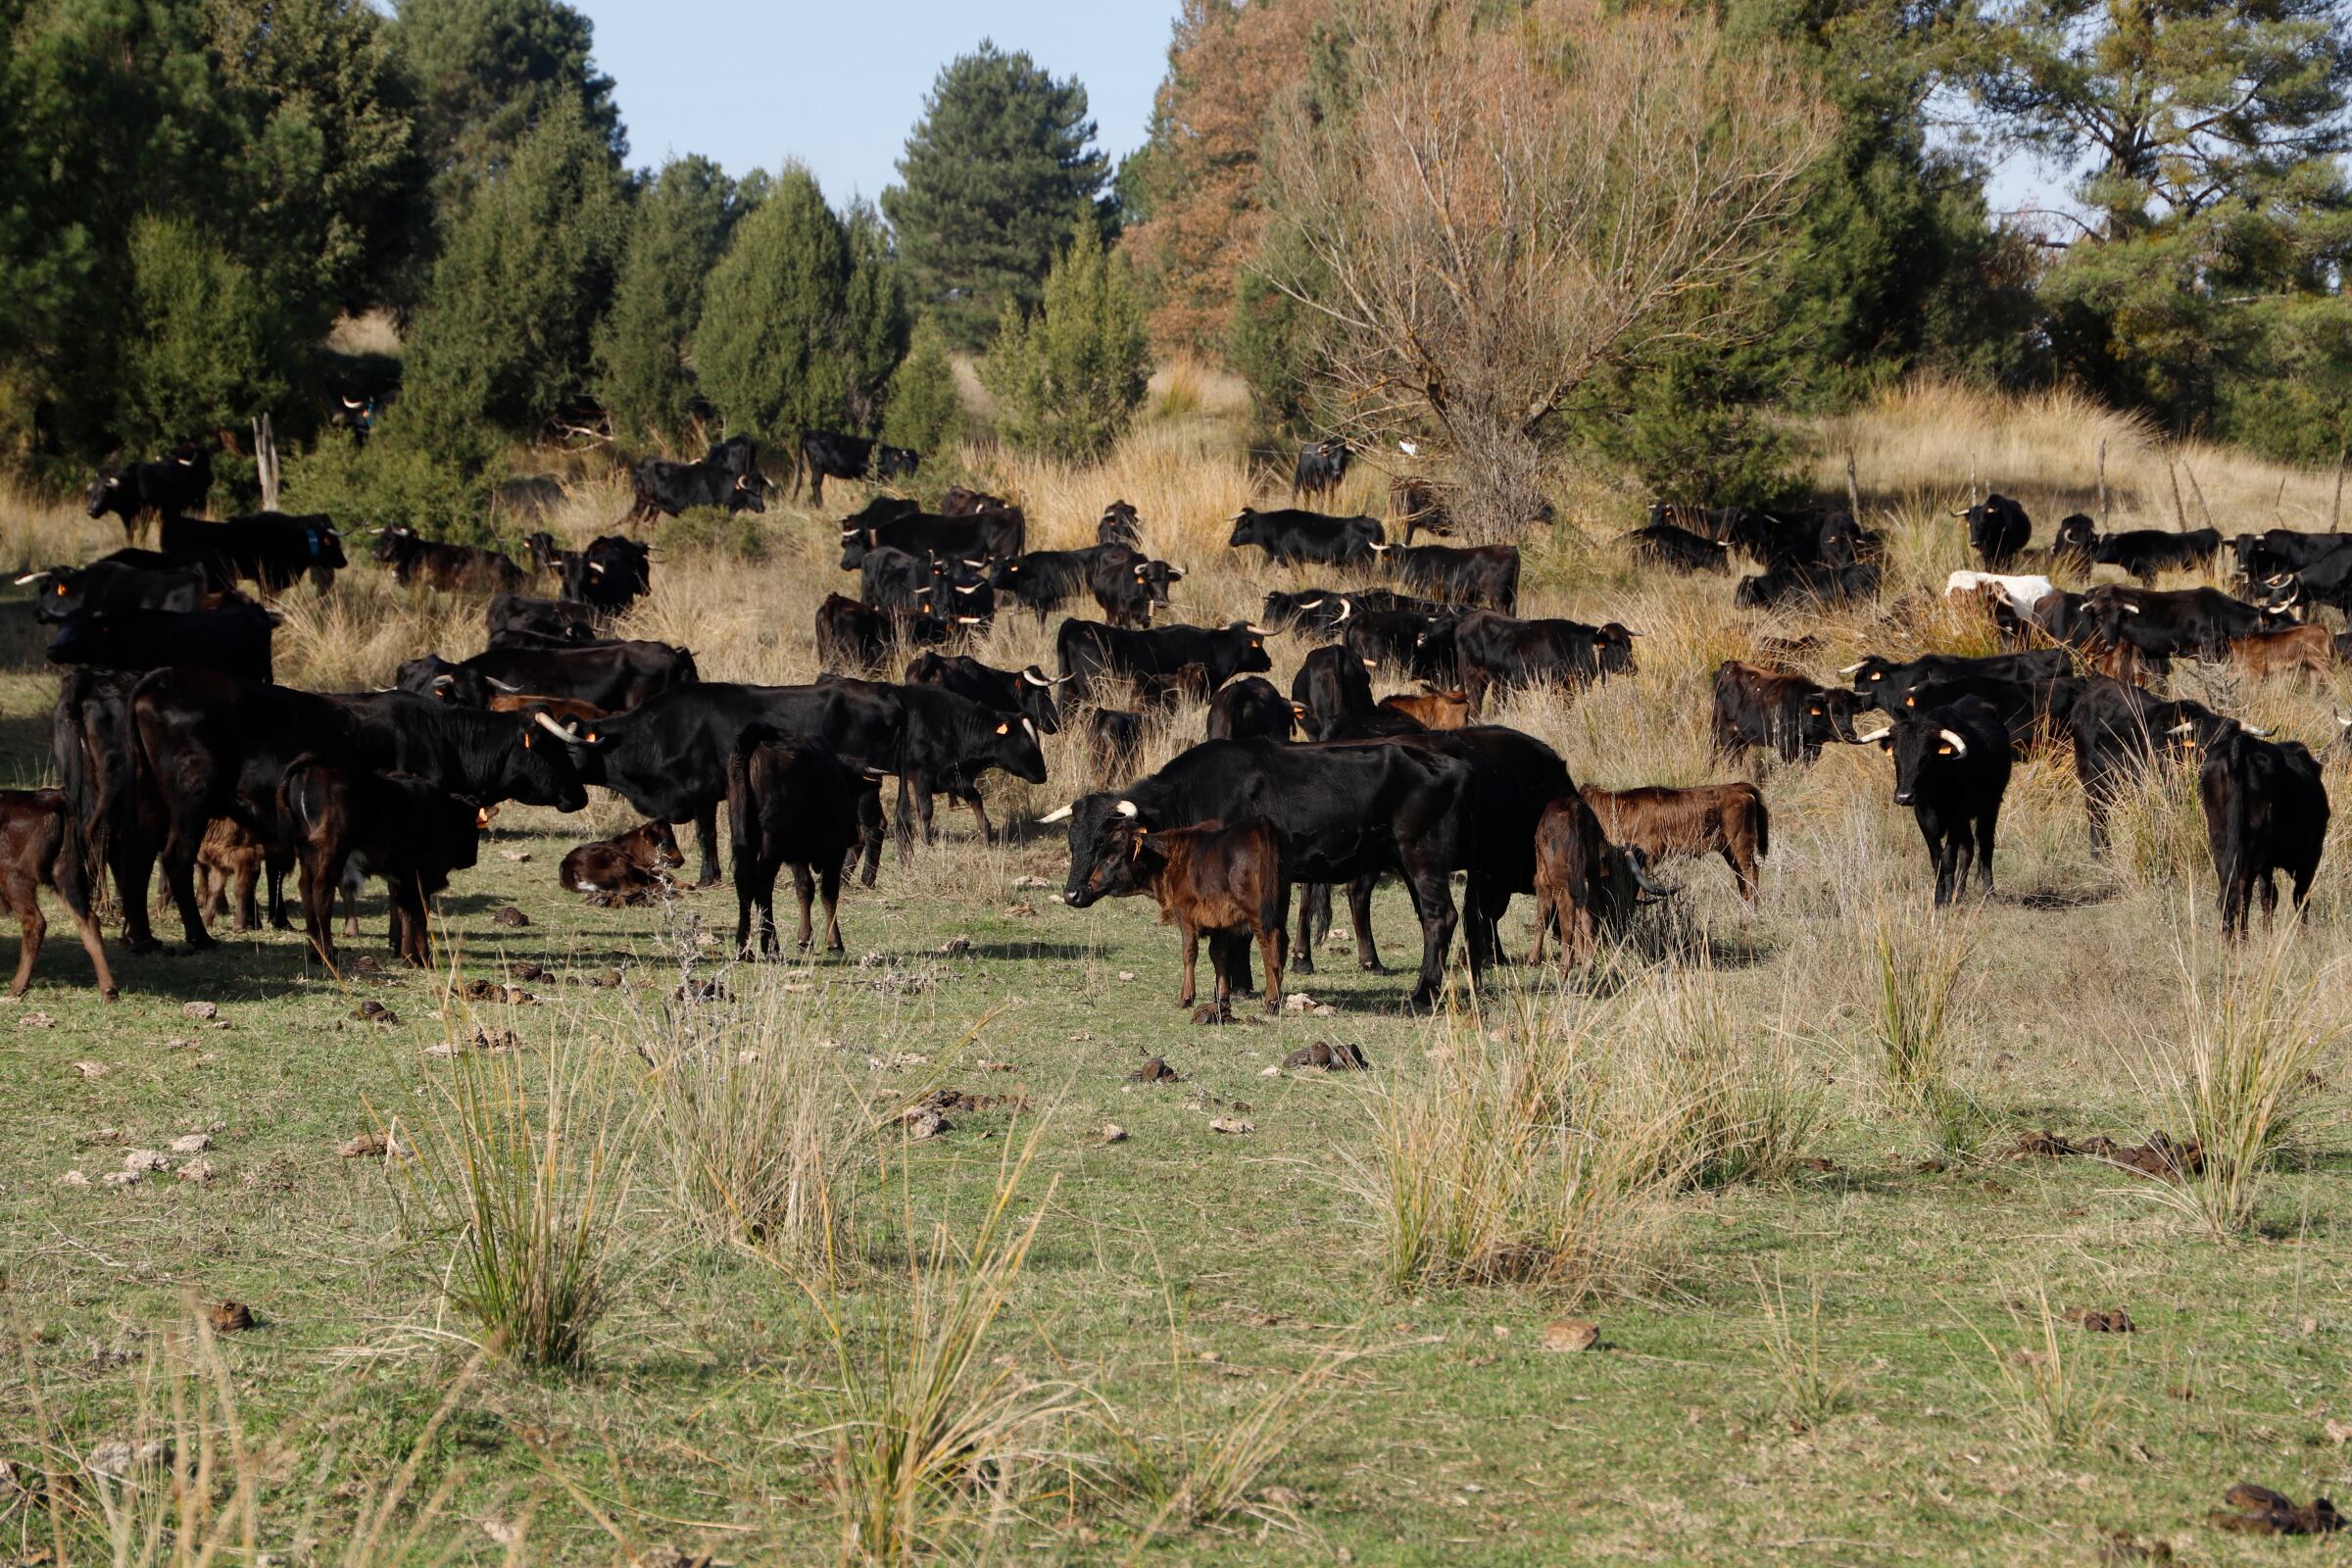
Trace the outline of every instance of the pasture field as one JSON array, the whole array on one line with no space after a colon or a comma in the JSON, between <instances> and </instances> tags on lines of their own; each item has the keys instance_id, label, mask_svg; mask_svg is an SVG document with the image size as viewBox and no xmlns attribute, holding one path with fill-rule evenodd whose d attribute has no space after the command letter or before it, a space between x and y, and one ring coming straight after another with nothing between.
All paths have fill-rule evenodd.
<instances>
[{"instance_id":1,"label":"pasture field","mask_svg":"<svg viewBox=\"0 0 2352 1568\"><path fill-rule=\"evenodd\" d=\"M1176 1008L1177 944L1139 900L1064 909L1061 838L1025 824L1080 790L1087 768L1068 733L1048 739L1049 784L985 784L1010 844L980 846L968 818L843 903L847 958L732 964L727 886L653 909L588 910L554 882L564 850L630 818L601 798L586 822L510 807L439 907L445 971L331 978L291 934L227 935L211 955L120 959L122 1001L102 1007L62 919L24 1002L2 1011L0 1562L762 1562L2002 1564L2345 1561L2345 1542L2256 1539L2206 1522L2240 1479L2305 1498L2352 1487L2352 1148L2346 1141L2348 863L2340 822L2302 932L2222 951L2193 784L2176 777L2133 798L2096 860L2068 759L2042 752L2012 782L1991 900L1931 914L1926 857L1875 747L1757 770L1774 816L1759 906L1743 908L1719 862L1668 867L1681 893L1590 974L1513 965L1430 1019L1400 1014L1408 973L1362 974L1343 948L1294 982L1318 1007L1208 1029ZM1990 651L1990 626L1939 602L1972 458L2048 530L2087 494L2104 435L2116 521L2173 515L2164 458L2129 425L2058 401L2008 407L1927 388L1816 431L1825 487L1855 452L1870 522L1891 536L1885 599L1825 614L1737 612L1729 577L1638 577L1611 545L1640 503L1592 485L1530 538L1523 609L1643 629L1639 673L1580 695L1511 698L1494 715L1553 743L1580 781L1618 786L1732 777L1707 756L1708 674L1766 636L1818 636L1817 678L1868 652ZM1147 424L1099 471L974 457L979 478L1026 504L1035 546L1080 543L1113 496L1137 503L1153 552L1187 566L1178 614L1224 622L1299 579L1222 547L1251 478L1223 422L1206 414ZM630 632L691 646L707 678L807 679L813 605L842 584L825 516L775 505L749 522L671 524ZM602 1270L584 1368L540 1373L495 1353L464 1296L466 1204L531 1199ZM363 561L324 599L285 597L278 678L324 690L384 684L403 657L479 648L478 603L405 595ZM2148 1176L2096 1157L2015 1157L2025 1135L2218 1138L2230 1068L2261 1076L2273 1117L2236 1189ZM2326 526L2329 479L2191 452L2191 524ZM43 780L54 680L24 604L0 607L0 773ZM2325 746L2343 693L2181 667L2180 690ZM7 564L88 559L116 543L73 509L0 502ZM582 474L551 525L580 539L611 526L626 492ZM893 1416L941 1453L950 1485L886 1485ZM974 651L994 664L1052 663L1050 630L1008 613ZM1314 1041L1361 1046L1369 1073L1266 1072ZM1392 966L1418 951L1407 903L1384 889L1376 931ZM900 1114L939 1089L959 1093L929 1139ZM103 1182L138 1150L168 1164L127 1187ZM207 1310L248 1302L255 1327L215 1334ZM1196 708L1155 741L1155 761L1200 731ZM382 900L371 891L358 953L381 950ZM2136 1332L2093 1333L2079 1317L2121 1308ZM1382 476L1361 472L1347 499L1379 512ZM1272 639L1280 685L1307 645ZM1533 908L1518 903L1505 937L1524 954ZM1133 1081L1157 1056L1181 1081Z\"/></svg>"}]
</instances>

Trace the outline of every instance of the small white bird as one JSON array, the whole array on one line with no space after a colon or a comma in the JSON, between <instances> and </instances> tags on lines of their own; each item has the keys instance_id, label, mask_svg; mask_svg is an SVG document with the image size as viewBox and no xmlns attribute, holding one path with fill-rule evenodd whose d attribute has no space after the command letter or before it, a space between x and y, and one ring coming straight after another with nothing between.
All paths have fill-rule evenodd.
<instances>
[{"instance_id":1,"label":"small white bird","mask_svg":"<svg viewBox=\"0 0 2352 1568\"><path fill-rule=\"evenodd\" d=\"M1399 439L1398 446L1401 453L1408 457L1418 457L1419 447L1417 443L1408 439Z\"/></svg>"}]
</instances>

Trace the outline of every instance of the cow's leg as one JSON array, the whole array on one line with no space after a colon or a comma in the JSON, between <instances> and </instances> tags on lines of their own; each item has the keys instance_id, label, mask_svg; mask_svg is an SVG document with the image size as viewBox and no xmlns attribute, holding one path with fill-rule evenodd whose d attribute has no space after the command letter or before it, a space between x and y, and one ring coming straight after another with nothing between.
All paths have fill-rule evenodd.
<instances>
[{"instance_id":1,"label":"cow's leg","mask_svg":"<svg viewBox=\"0 0 2352 1568\"><path fill-rule=\"evenodd\" d=\"M1999 808L1996 803L1978 817L1976 824L1976 836L1977 869L1983 893L1989 900L1994 894L1993 858Z\"/></svg>"},{"instance_id":2,"label":"cow's leg","mask_svg":"<svg viewBox=\"0 0 2352 1568\"><path fill-rule=\"evenodd\" d=\"M720 877L716 824L717 806L713 803L699 809L693 818L702 864L697 886L706 887L715 885Z\"/></svg>"},{"instance_id":3,"label":"cow's leg","mask_svg":"<svg viewBox=\"0 0 2352 1568\"><path fill-rule=\"evenodd\" d=\"M106 847L107 861L122 913L123 940L126 950L134 955L151 952L159 945L153 933L149 906L149 894L156 856L154 840L142 827L130 831L110 833Z\"/></svg>"},{"instance_id":4,"label":"cow's leg","mask_svg":"<svg viewBox=\"0 0 2352 1568\"><path fill-rule=\"evenodd\" d=\"M1313 957L1315 944L1329 929L1331 914L1330 885L1322 883L1301 884L1298 926L1298 936L1294 948L1295 967L1298 974L1311 974L1315 972Z\"/></svg>"},{"instance_id":5,"label":"cow's leg","mask_svg":"<svg viewBox=\"0 0 2352 1568\"><path fill-rule=\"evenodd\" d=\"M239 861L234 888L234 929L241 932L257 930L260 924L257 892L263 871L261 862L250 856Z\"/></svg>"},{"instance_id":6,"label":"cow's leg","mask_svg":"<svg viewBox=\"0 0 2352 1568\"><path fill-rule=\"evenodd\" d=\"M1414 890L1422 918L1424 938L1423 959L1417 983L1408 1003L1417 1009L1434 1006L1442 984L1445 961L1452 943L1459 920L1445 870L1426 869L1408 873L1408 886ZM1367 885L1366 903L1369 903L1368 879L1358 879Z\"/></svg>"},{"instance_id":7,"label":"cow's leg","mask_svg":"<svg viewBox=\"0 0 2352 1568\"><path fill-rule=\"evenodd\" d=\"M773 927L767 912L772 901L774 879L778 867L763 858L737 861L735 877L739 907L736 947L740 957L751 959L759 956L760 948L756 943L756 931L762 934Z\"/></svg>"},{"instance_id":8,"label":"cow's leg","mask_svg":"<svg viewBox=\"0 0 2352 1568\"><path fill-rule=\"evenodd\" d=\"M270 923L273 929L289 930L293 929L290 911L284 893L284 882L291 865L291 858L282 851L271 849L265 852L265 871L270 906Z\"/></svg>"},{"instance_id":9,"label":"cow's leg","mask_svg":"<svg viewBox=\"0 0 2352 1568\"><path fill-rule=\"evenodd\" d=\"M1262 963L1267 975L1264 1009L1270 1013L1279 1012L1282 1006L1283 991L1284 940L1287 923L1279 918L1270 925L1259 927L1255 934Z\"/></svg>"},{"instance_id":10,"label":"cow's leg","mask_svg":"<svg viewBox=\"0 0 2352 1568\"><path fill-rule=\"evenodd\" d=\"M36 889L13 875L8 880L6 896L21 923L21 948L19 961L8 995L12 1001L22 998L26 989L46 933L46 921L40 907Z\"/></svg>"},{"instance_id":11,"label":"cow's leg","mask_svg":"<svg viewBox=\"0 0 2352 1568\"><path fill-rule=\"evenodd\" d=\"M903 772L898 775L897 817L894 827L903 863L912 849L912 788L908 775Z\"/></svg>"},{"instance_id":12,"label":"cow's leg","mask_svg":"<svg viewBox=\"0 0 2352 1568\"><path fill-rule=\"evenodd\" d=\"M846 950L839 926L838 906L842 875L840 867L829 864L818 869L819 889L826 915L826 951L838 955Z\"/></svg>"},{"instance_id":13,"label":"cow's leg","mask_svg":"<svg viewBox=\"0 0 2352 1568\"><path fill-rule=\"evenodd\" d=\"M977 829L984 845L994 845L997 841L997 835L989 816L983 800L975 785L964 792L960 798L970 807L976 819Z\"/></svg>"},{"instance_id":14,"label":"cow's leg","mask_svg":"<svg viewBox=\"0 0 2352 1568\"><path fill-rule=\"evenodd\" d=\"M1196 983L1199 943L1199 928L1188 919L1181 926L1182 942L1183 982L1179 1000L1179 1007L1191 1007L1195 1003L1197 987ZM1218 970L1215 980L1215 988L1221 1003L1229 994L1229 982L1222 963L1211 965Z\"/></svg>"},{"instance_id":15,"label":"cow's leg","mask_svg":"<svg viewBox=\"0 0 2352 1568\"><path fill-rule=\"evenodd\" d=\"M927 776L920 776L913 781L912 788L920 828L921 842L927 849L936 843L934 820L934 781Z\"/></svg>"},{"instance_id":16,"label":"cow's leg","mask_svg":"<svg viewBox=\"0 0 2352 1568\"><path fill-rule=\"evenodd\" d=\"M1246 996L1255 992L1249 946L1246 941L1233 941L1220 934L1212 934L1209 940L1209 950L1213 968L1227 980L1230 994Z\"/></svg>"},{"instance_id":17,"label":"cow's leg","mask_svg":"<svg viewBox=\"0 0 2352 1568\"><path fill-rule=\"evenodd\" d=\"M2264 918L2266 934L2274 930L2277 905L2276 867L2267 867L2259 874L2258 885Z\"/></svg>"},{"instance_id":18,"label":"cow's leg","mask_svg":"<svg viewBox=\"0 0 2352 1568\"><path fill-rule=\"evenodd\" d=\"M1720 849L1721 856L1734 874L1740 895L1752 908L1758 897L1758 866L1752 850L1752 840L1738 840L1728 837Z\"/></svg>"},{"instance_id":19,"label":"cow's leg","mask_svg":"<svg viewBox=\"0 0 2352 1568\"><path fill-rule=\"evenodd\" d=\"M429 966L429 950L426 902L420 881L412 876L387 874L385 878L393 911L397 950L402 961L418 968Z\"/></svg>"},{"instance_id":20,"label":"cow's leg","mask_svg":"<svg viewBox=\"0 0 2352 1568\"><path fill-rule=\"evenodd\" d=\"M191 822L187 812L176 811L162 854L167 883L183 926L189 948L202 951L217 946L216 941L205 928L195 896L196 851L207 823L201 819Z\"/></svg>"},{"instance_id":21,"label":"cow's leg","mask_svg":"<svg viewBox=\"0 0 2352 1568\"><path fill-rule=\"evenodd\" d=\"M1377 876L1367 875L1352 880L1347 888L1350 916L1358 951L1357 961L1360 969L1373 973L1387 973L1386 968L1380 959L1374 939L1371 918L1372 900L1377 881ZM1446 902L1450 912L1450 895Z\"/></svg>"},{"instance_id":22,"label":"cow's leg","mask_svg":"<svg viewBox=\"0 0 2352 1568\"><path fill-rule=\"evenodd\" d=\"M1947 902L1948 870L1941 834L1925 814L1917 814L1916 819L1935 871L1935 904L1939 906Z\"/></svg>"},{"instance_id":23,"label":"cow's leg","mask_svg":"<svg viewBox=\"0 0 2352 1568\"><path fill-rule=\"evenodd\" d=\"M1555 917L1553 898L1548 883L1540 875L1536 885L1536 903L1535 935L1527 960L1530 966L1542 963L1546 936Z\"/></svg>"},{"instance_id":24,"label":"cow's leg","mask_svg":"<svg viewBox=\"0 0 2352 1568\"><path fill-rule=\"evenodd\" d=\"M2290 872L2292 883L2292 903L2297 919L2307 917L2307 898L2316 869L2316 861L2293 867Z\"/></svg>"},{"instance_id":25,"label":"cow's leg","mask_svg":"<svg viewBox=\"0 0 2352 1568\"><path fill-rule=\"evenodd\" d=\"M299 889L304 911L304 927L310 941L321 959L331 969L336 966L332 930L332 905L341 880L344 857L318 854L306 848L302 856Z\"/></svg>"},{"instance_id":26,"label":"cow's leg","mask_svg":"<svg viewBox=\"0 0 2352 1568\"><path fill-rule=\"evenodd\" d=\"M85 912L74 915L77 935L91 961L102 999L111 1003L117 999L119 991L106 957L98 921L94 913Z\"/></svg>"},{"instance_id":27,"label":"cow's leg","mask_svg":"<svg viewBox=\"0 0 2352 1568\"><path fill-rule=\"evenodd\" d=\"M814 885L810 866L803 861L796 860L791 867L798 908L798 924L796 934L796 951L806 953L811 948L811 907L814 891Z\"/></svg>"}]
</instances>

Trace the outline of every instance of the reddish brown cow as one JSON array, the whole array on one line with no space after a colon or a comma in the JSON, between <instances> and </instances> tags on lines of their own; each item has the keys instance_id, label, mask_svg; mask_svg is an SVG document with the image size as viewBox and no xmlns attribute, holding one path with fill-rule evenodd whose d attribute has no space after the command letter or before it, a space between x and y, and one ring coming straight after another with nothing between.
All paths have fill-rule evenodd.
<instances>
[{"instance_id":1,"label":"reddish brown cow","mask_svg":"<svg viewBox=\"0 0 2352 1568\"><path fill-rule=\"evenodd\" d=\"M1221 939L1255 938L1266 972L1265 1006L1268 1012L1280 1009L1288 906L1277 838L1270 822L1261 817L1229 827L1217 819L1182 828L1148 831L1125 819L1114 829L1124 841L1119 859L1100 891L1116 897L1149 891L1160 906L1163 923L1177 925L1183 940L1184 982L1178 1004L1191 1007L1196 998L1199 938L1204 932ZM1215 963L1215 1003L1220 1015L1230 1006L1229 964L1220 951Z\"/></svg>"},{"instance_id":2,"label":"reddish brown cow","mask_svg":"<svg viewBox=\"0 0 2352 1568\"><path fill-rule=\"evenodd\" d=\"M1528 962L1541 962L1546 933L1558 933L1562 973L1592 958L1602 934L1623 931L1643 896L1664 897L1668 891L1647 878L1642 850L1619 848L1608 841L1592 809L1580 795L1554 800L1546 808L1536 830L1535 889L1538 902L1536 938Z\"/></svg>"},{"instance_id":3,"label":"reddish brown cow","mask_svg":"<svg viewBox=\"0 0 2352 1568\"><path fill-rule=\"evenodd\" d=\"M20 920L23 935L20 958L8 995L12 1001L24 996L48 927L37 897L42 886L52 888L66 905L93 967L102 999L115 1002L119 993L107 961L92 906L93 889L91 869L84 858L84 837L75 824L65 794L57 790L13 791L0 791L0 895Z\"/></svg>"},{"instance_id":4,"label":"reddish brown cow","mask_svg":"<svg viewBox=\"0 0 2352 1568\"><path fill-rule=\"evenodd\" d=\"M2333 635L2320 625L2301 625L2278 629L2253 631L2229 641L2230 663L2257 678L2299 669L2316 678L2326 679L2335 663Z\"/></svg>"},{"instance_id":5,"label":"reddish brown cow","mask_svg":"<svg viewBox=\"0 0 2352 1568\"><path fill-rule=\"evenodd\" d=\"M1475 714L1467 695L1459 691L1434 691L1416 695L1396 694L1380 700L1379 707L1410 716L1431 731L1467 728L1473 723Z\"/></svg>"},{"instance_id":6,"label":"reddish brown cow","mask_svg":"<svg viewBox=\"0 0 2352 1568\"><path fill-rule=\"evenodd\" d=\"M1719 853L1733 871L1741 897L1752 905L1757 895L1757 862L1769 853L1769 816L1761 790L1749 782L1685 788L1644 787L1616 792L1586 784L1581 791L1610 842L1641 850L1650 863Z\"/></svg>"},{"instance_id":7,"label":"reddish brown cow","mask_svg":"<svg viewBox=\"0 0 2352 1568\"><path fill-rule=\"evenodd\" d=\"M201 911L208 922L218 922L230 908L230 894L234 895L232 929L243 933L259 926L256 892L265 858L264 843L230 818L214 819L200 844L197 858Z\"/></svg>"},{"instance_id":8,"label":"reddish brown cow","mask_svg":"<svg viewBox=\"0 0 2352 1568\"><path fill-rule=\"evenodd\" d=\"M565 890L586 895L589 905L608 907L643 905L673 896L676 884L668 871L685 863L671 825L667 821L650 820L614 838L577 847L565 856L559 869L560 885Z\"/></svg>"}]
</instances>

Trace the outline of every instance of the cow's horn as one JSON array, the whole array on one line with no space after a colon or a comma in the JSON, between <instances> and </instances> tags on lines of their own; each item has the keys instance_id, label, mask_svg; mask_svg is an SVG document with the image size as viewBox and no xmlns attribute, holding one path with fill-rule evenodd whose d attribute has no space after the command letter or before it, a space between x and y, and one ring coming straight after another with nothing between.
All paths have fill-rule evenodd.
<instances>
[{"instance_id":1,"label":"cow's horn","mask_svg":"<svg viewBox=\"0 0 2352 1568\"><path fill-rule=\"evenodd\" d=\"M1371 542L1366 548L1377 554L1384 554L1394 547L1385 543Z\"/></svg>"},{"instance_id":2,"label":"cow's horn","mask_svg":"<svg viewBox=\"0 0 2352 1568\"><path fill-rule=\"evenodd\" d=\"M2241 722L2239 726L2242 732L2260 738L2267 738L2273 731L2266 727L2259 727Z\"/></svg>"},{"instance_id":3,"label":"cow's horn","mask_svg":"<svg viewBox=\"0 0 2352 1568\"><path fill-rule=\"evenodd\" d=\"M576 743L578 738L575 734L555 723L545 711L535 711L532 715L533 722L568 743Z\"/></svg>"},{"instance_id":4,"label":"cow's horn","mask_svg":"<svg viewBox=\"0 0 2352 1568\"><path fill-rule=\"evenodd\" d=\"M1074 805L1066 805L1037 819L1040 825L1051 824L1066 820L1074 814Z\"/></svg>"},{"instance_id":5,"label":"cow's horn","mask_svg":"<svg viewBox=\"0 0 2352 1568\"><path fill-rule=\"evenodd\" d=\"M1021 672L1022 679L1030 684L1041 687L1050 687L1054 682L1043 674L1035 664L1024 668Z\"/></svg>"},{"instance_id":6,"label":"cow's horn","mask_svg":"<svg viewBox=\"0 0 2352 1568\"><path fill-rule=\"evenodd\" d=\"M1274 635L1264 628L1251 623L1245 622L1245 629L1253 634L1261 636Z\"/></svg>"},{"instance_id":7,"label":"cow's horn","mask_svg":"<svg viewBox=\"0 0 2352 1568\"><path fill-rule=\"evenodd\" d=\"M1342 607L1339 621L1343 623L1352 615L1353 608L1351 599L1343 596L1339 601Z\"/></svg>"},{"instance_id":8,"label":"cow's horn","mask_svg":"<svg viewBox=\"0 0 2352 1568\"><path fill-rule=\"evenodd\" d=\"M1320 608L1327 601L1321 597L1311 602L1304 602L1298 603L1294 606L1295 611L1301 613L1309 612Z\"/></svg>"},{"instance_id":9,"label":"cow's horn","mask_svg":"<svg viewBox=\"0 0 2352 1568\"><path fill-rule=\"evenodd\" d=\"M20 586L29 584L40 580L49 575L49 573L35 571L14 579L15 584Z\"/></svg>"},{"instance_id":10,"label":"cow's horn","mask_svg":"<svg viewBox=\"0 0 2352 1568\"><path fill-rule=\"evenodd\" d=\"M1137 818L1140 814L1139 808L1130 800L1122 799L1116 803L1115 809L1120 815L1130 818Z\"/></svg>"},{"instance_id":11,"label":"cow's horn","mask_svg":"<svg viewBox=\"0 0 2352 1568\"><path fill-rule=\"evenodd\" d=\"M1949 728L1941 728L1938 732L1939 736L1953 747L1955 758L1965 758L1967 754L1967 741L1959 733Z\"/></svg>"},{"instance_id":12,"label":"cow's horn","mask_svg":"<svg viewBox=\"0 0 2352 1568\"><path fill-rule=\"evenodd\" d=\"M957 593L967 595L976 592L983 585L976 583L968 585L960 584L951 584L953 590Z\"/></svg>"},{"instance_id":13,"label":"cow's horn","mask_svg":"<svg viewBox=\"0 0 2352 1568\"><path fill-rule=\"evenodd\" d=\"M973 625L982 623L985 617L965 615L957 615L956 620L958 624Z\"/></svg>"},{"instance_id":14,"label":"cow's horn","mask_svg":"<svg viewBox=\"0 0 2352 1568\"><path fill-rule=\"evenodd\" d=\"M1891 726L1886 726L1868 733L1857 734L1855 738L1855 744L1869 744L1877 742L1891 733Z\"/></svg>"},{"instance_id":15,"label":"cow's horn","mask_svg":"<svg viewBox=\"0 0 2352 1568\"><path fill-rule=\"evenodd\" d=\"M520 692L524 689L520 686L504 682L492 677L484 675L483 679L485 684L498 691L512 694Z\"/></svg>"},{"instance_id":16,"label":"cow's horn","mask_svg":"<svg viewBox=\"0 0 2352 1568\"><path fill-rule=\"evenodd\" d=\"M1647 857L1642 849L1629 847L1625 852L1627 862L1639 888L1652 897L1662 899L1672 897L1678 890L1653 880L1647 873Z\"/></svg>"},{"instance_id":17,"label":"cow's horn","mask_svg":"<svg viewBox=\"0 0 2352 1568\"><path fill-rule=\"evenodd\" d=\"M1869 661L1865 661L1840 668L1838 672L1842 675L1850 675L1860 671Z\"/></svg>"},{"instance_id":18,"label":"cow's horn","mask_svg":"<svg viewBox=\"0 0 2352 1568\"><path fill-rule=\"evenodd\" d=\"M2192 722L2184 720L2168 731L2169 735L2178 736L2186 735L2192 733L2194 727Z\"/></svg>"}]
</instances>

